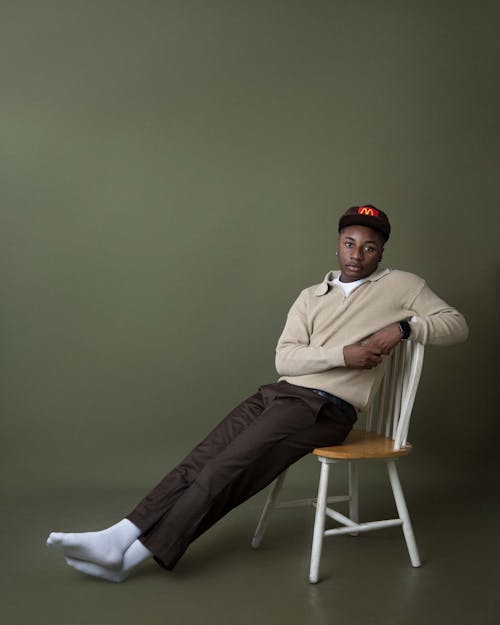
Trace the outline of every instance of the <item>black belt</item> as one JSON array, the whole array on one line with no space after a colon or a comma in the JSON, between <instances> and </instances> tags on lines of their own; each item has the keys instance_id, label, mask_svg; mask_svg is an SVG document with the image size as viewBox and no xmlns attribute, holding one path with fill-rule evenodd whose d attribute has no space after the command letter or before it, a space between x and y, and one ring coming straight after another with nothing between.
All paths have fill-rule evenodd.
<instances>
[{"instance_id":1,"label":"black belt","mask_svg":"<svg viewBox=\"0 0 500 625\"><path fill-rule=\"evenodd\" d=\"M334 395L322 390L318 389L313 389L312 387L311 391L324 398L335 405L343 411L351 411L356 409L350 403Z\"/></svg>"}]
</instances>

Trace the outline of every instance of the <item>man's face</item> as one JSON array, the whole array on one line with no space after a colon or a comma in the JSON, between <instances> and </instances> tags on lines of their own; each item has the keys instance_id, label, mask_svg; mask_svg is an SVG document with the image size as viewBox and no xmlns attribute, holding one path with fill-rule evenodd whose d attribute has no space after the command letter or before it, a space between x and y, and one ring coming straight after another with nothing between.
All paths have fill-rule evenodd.
<instances>
[{"instance_id":1,"label":"man's face","mask_svg":"<svg viewBox=\"0 0 500 625\"><path fill-rule=\"evenodd\" d=\"M338 261L341 273L340 278L342 282L352 282L366 277L372 274L376 269L382 257L384 242L383 236L375 230L364 226L355 225L346 227L340 231L337 251L338 255Z\"/></svg>"}]
</instances>

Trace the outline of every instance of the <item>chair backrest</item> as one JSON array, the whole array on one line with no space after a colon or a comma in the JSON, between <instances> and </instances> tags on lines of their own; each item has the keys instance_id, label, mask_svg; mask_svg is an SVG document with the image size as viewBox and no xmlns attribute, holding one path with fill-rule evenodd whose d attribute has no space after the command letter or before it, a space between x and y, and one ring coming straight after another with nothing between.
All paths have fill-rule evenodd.
<instances>
[{"instance_id":1,"label":"chair backrest","mask_svg":"<svg viewBox=\"0 0 500 625\"><path fill-rule=\"evenodd\" d=\"M406 444L410 419L423 364L424 348L423 344L408 340L400 342L393 351L390 357L386 358L384 375L383 380L366 418L366 430L376 432L394 440L394 448L398 450Z\"/></svg>"}]
</instances>

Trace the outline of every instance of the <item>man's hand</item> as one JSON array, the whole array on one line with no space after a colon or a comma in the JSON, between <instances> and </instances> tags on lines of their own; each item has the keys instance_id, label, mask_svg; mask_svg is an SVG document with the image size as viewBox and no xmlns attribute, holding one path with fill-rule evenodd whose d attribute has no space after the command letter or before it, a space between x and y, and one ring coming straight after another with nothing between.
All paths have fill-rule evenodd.
<instances>
[{"instance_id":1,"label":"man's hand","mask_svg":"<svg viewBox=\"0 0 500 625\"><path fill-rule=\"evenodd\" d=\"M362 345L373 348L381 354L387 355L391 353L394 348L401 340L402 336L400 328L398 323L394 323L383 328L361 342Z\"/></svg>"},{"instance_id":2,"label":"man's hand","mask_svg":"<svg viewBox=\"0 0 500 625\"><path fill-rule=\"evenodd\" d=\"M345 363L348 368L370 369L378 365L382 360L381 356L390 354L394 348L401 340L401 331L398 323L394 323L378 331L366 339L356 344L345 346L343 350Z\"/></svg>"},{"instance_id":3,"label":"man's hand","mask_svg":"<svg viewBox=\"0 0 500 625\"><path fill-rule=\"evenodd\" d=\"M343 347L344 360L347 368L365 369L370 369L378 365L382 361L380 349L374 346L369 346L365 344L358 343Z\"/></svg>"}]
</instances>

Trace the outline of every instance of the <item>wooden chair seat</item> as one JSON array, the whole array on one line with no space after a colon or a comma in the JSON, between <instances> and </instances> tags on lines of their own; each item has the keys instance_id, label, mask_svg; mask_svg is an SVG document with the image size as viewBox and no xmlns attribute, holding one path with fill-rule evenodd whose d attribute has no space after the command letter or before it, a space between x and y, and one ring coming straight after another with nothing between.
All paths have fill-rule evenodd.
<instances>
[{"instance_id":1,"label":"wooden chair seat","mask_svg":"<svg viewBox=\"0 0 500 625\"><path fill-rule=\"evenodd\" d=\"M412 446L407 444L398 450L394 448L394 440L383 436L376 433L363 430L352 430L346 439L341 445L319 448L314 449L312 453L317 456L333 459L344 460L349 460L395 458L407 455L411 452Z\"/></svg>"}]
</instances>

